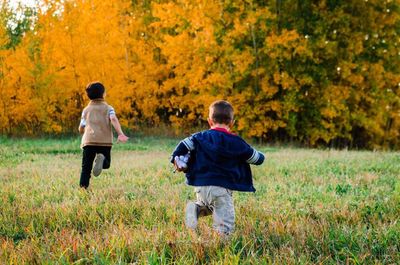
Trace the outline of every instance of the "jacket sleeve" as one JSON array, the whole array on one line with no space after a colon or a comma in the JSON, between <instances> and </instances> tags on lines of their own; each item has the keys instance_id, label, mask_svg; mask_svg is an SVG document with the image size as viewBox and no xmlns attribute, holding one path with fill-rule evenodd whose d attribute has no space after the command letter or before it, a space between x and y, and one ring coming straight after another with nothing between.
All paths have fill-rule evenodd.
<instances>
[{"instance_id":1,"label":"jacket sleeve","mask_svg":"<svg viewBox=\"0 0 400 265\"><path fill-rule=\"evenodd\" d=\"M113 107L109 105L108 108L108 115L111 119L112 116L116 116L116 113Z\"/></svg>"},{"instance_id":2,"label":"jacket sleeve","mask_svg":"<svg viewBox=\"0 0 400 265\"><path fill-rule=\"evenodd\" d=\"M249 145L247 145L244 152L242 157L247 163L256 165L260 165L264 162L265 158L265 155L262 153L258 151Z\"/></svg>"},{"instance_id":3,"label":"jacket sleeve","mask_svg":"<svg viewBox=\"0 0 400 265\"><path fill-rule=\"evenodd\" d=\"M86 114L86 107L82 112L81 118L79 126L81 127L85 127L86 125L86 116L85 118Z\"/></svg>"},{"instance_id":4,"label":"jacket sleeve","mask_svg":"<svg viewBox=\"0 0 400 265\"><path fill-rule=\"evenodd\" d=\"M170 162L173 163L176 156L186 155L189 151L191 151L195 150L195 146L192 135L191 136L184 139L177 145L170 158Z\"/></svg>"}]
</instances>

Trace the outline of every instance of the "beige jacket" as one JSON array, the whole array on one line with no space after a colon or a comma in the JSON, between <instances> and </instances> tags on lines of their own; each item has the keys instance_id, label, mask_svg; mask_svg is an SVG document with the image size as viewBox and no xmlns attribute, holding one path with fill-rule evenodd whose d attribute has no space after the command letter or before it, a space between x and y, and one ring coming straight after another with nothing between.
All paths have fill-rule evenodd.
<instances>
[{"instance_id":1,"label":"beige jacket","mask_svg":"<svg viewBox=\"0 0 400 265\"><path fill-rule=\"evenodd\" d=\"M91 100L87 107L83 110L82 117L86 123L84 133L82 137L81 146L82 148L87 145L102 146L112 146L113 137L110 118L110 111L114 109L106 103L103 99L94 99L96 100Z\"/></svg>"}]
</instances>

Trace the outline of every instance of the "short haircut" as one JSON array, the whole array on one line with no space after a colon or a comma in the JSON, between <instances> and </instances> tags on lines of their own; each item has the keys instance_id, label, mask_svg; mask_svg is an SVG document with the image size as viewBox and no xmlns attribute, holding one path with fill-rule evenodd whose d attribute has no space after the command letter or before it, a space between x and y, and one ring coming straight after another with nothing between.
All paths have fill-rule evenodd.
<instances>
[{"instance_id":1,"label":"short haircut","mask_svg":"<svg viewBox=\"0 0 400 265\"><path fill-rule=\"evenodd\" d=\"M234 118L234 113L232 105L228 102L223 100L219 100L212 103L209 108L209 116L212 120L212 121L216 123L229 125L233 120Z\"/></svg>"},{"instance_id":2,"label":"short haircut","mask_svg":"<svg viewBox=\"0 0 400 265\"><path fill-rule=\"evenodd\" d=\"M104 85L99 82L95 81L97 82L92 82L87 85L86 87L86 91L87 95L91 100L100 98L104 98L103 97L105 90L105 89Z\"/></svg>"}]
</instances>

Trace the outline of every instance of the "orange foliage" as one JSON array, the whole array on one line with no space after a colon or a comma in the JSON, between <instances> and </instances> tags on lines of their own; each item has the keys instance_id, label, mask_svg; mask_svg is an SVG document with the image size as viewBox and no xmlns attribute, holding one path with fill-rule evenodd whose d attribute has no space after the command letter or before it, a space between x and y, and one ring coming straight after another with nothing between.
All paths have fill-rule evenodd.
<instances>
[{"instance_id":1,"label":"orange foliage","mask_svg":"<svg viewBox=\"0 0 400 265\"><path fill-rule=\"evenodd\" d=\"M323 1L312 5L307 1L282 1L282 10L277 10L275 4L257 0L239 1L194 0L160 1L46 0L38 7L33 26L21 34L21 41L10 47L10 25L4 19L0 27L0 130L4 134L68 133L75 130L82 109L88 102L83 90L88 81L99 80L105 84L107 91L107 101L114 106L123 126L137 131L142 127L165 125L174 127L177 133L206 125L208 106L213 100L223 98L232 102L236 110L236 130L245 136L273 140L295 140L312 145L326 144L351 145L370 148L385 147L400 147L400 85L399 64L400 44L398 39L399 7L397 2L388 2L383 10L377 8L378 0L361 3L354 0L334 4ZM3 17L10 13L3 7Z\"/></svg>"}]
</instances>

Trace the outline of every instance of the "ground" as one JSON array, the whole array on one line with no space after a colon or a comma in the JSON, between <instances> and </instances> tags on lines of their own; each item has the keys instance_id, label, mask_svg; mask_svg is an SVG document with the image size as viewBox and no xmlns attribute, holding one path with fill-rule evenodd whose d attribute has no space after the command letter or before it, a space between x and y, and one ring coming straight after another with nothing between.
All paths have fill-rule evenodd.
<instances>
[{"instance_id":1,"label":"ground","mask_svg":"<svg viewBox=\"0 0 400 265\"><path fill-rule=\"evenodd\" d=\"M89 191L81 190L78 185L81 159L78 137L65 139L43 139L31 140L0 138L0 264L130 264L183 264L206 263L222 264L317 263L376 263L393 264L400 263L400 152L342 151L256 146L267 155L263 166L252 167L257 193L234 193L236 213L236 229L230 241L220 240L211 230L211 218L205 218L200 221L198 233L188 231L184 226L184 208L187 201L194 198L193 189L184 183L184 174L174 173L168 159L178 139L135 137L126 145L118 144L113 147L111 168L103 172L100 177L92 178Z\"/></svg>"}]
</instances>

